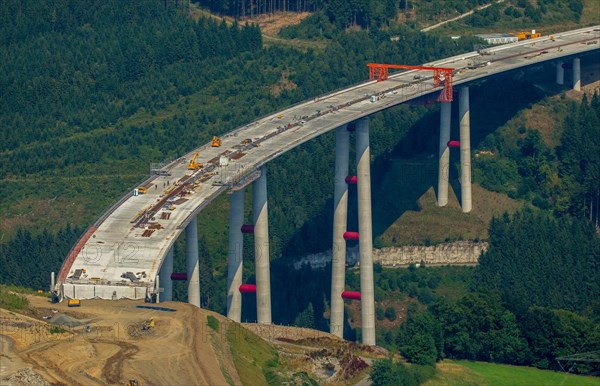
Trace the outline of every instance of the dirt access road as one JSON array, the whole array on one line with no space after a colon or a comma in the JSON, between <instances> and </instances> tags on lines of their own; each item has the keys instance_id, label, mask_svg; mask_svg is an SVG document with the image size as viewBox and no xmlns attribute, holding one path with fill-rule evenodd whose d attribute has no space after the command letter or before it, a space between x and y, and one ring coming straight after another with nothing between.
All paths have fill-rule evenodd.
<instances>
[{"instance_id":1,"label":"dirt access road","mask_svg":"<svg viewBox=\"0 0 600 386\"><path fill-rule=\"evenodd\" d=\"M47 299L31 296L30 303L41 314L64 313L74 318L87 320L91 330L87 333L85 325L66 329L65 333L50 333L50 326L42 321L0 310L0 317L3 354L3 372L1 378L5 379L20 368L30 367L51 384L86 385L126 384L129 379L137 379L144 385L228 385L220 369L224 366L230 369L234 368L233 363L219 363L219 359L227 362L231 361L227 355L217 356L211 343L211 335L206 322L206 315L211 314L220 319L219 315L182 303L163 303L159 305L171 308L177 312L168 312L136 308L145 303L123 300L116 301L84 300L80 308L68 308L65 301L61 304L50 304ZM154 318L155 328L146 332L141 329L143 321ZM238 375L230 370L229 375L235 383L240 384Z\"/></svg>"}]
</instances>

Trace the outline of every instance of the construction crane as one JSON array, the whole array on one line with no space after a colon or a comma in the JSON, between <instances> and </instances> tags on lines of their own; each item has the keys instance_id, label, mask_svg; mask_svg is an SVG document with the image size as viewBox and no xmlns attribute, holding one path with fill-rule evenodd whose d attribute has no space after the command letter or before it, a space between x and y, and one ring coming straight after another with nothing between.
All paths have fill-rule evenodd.
<instances>
[{"instance_id":1,"label":"construction crane","mask_svg":"<svg viewBox=\"0 0 600 386\"><path fill-rule=\"evenodd\" d=\"M215 136L213 136L212 143L212 147L220 147L221 145L221 139L219 137Z\"/></svg>"},{"instance_id":2,"label":"construction crane","mask_svg":"<svg viewBox=\"0 0 600 386\"><path fill-rule=\"evenodd\" d=\"M188 165L188 170L195 170L202 167L204 165L201 163L196 163L196 160L199 154L197 151Z\"/></svg>"},{"instance_id":3,"label":"construction crane","mask_svg":"<svg viewBox=\"0 0 600 386\"><path fill-rule=\"evenodd\" d=\"M452 79L454 68L448 68L424 66L398 65L392 64L382 64L370 63L366 65L369 69L369 80L383 81L388 79L388 69L403 69L426 70L430 70L434 72L434 88L443 85L443 89L438 99L441 102L451 102L453 98L452 91ZM415 79L420 79L421 77L415 76Z\"/></svg>"}]
</instances>

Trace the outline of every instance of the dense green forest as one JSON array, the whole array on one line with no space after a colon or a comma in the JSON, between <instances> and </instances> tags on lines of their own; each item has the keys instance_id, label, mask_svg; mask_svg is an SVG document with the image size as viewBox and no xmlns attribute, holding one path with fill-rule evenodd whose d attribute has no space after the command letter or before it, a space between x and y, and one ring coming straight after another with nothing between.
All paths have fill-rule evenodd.
<instances>
[{"instance_id":1,"label":"dense green forest","mask_svg":"<svg viewBox=\"0 0 600 386\"><path fill-rule=\"evenodd\" d=\"M415 64L471 50L475 41L418 34L411 26L388 23L404 9L404 2L371 2L377 6L361 8L366 2L310 1L199 2L223 14L239 17L244 3L246 15L274 10L321 10L297 26L284 28L282 37L331 38L324 48L303 50L275 45L264 47L259 27L241 21L228 23L208 17L190 20L185 1L98 1L86 3L64 0L49 2L6 0L0 4L0 158L0 215L4 224L14 224L0 240L0 282L36 288L47 288L49 272L58 270L63 259L81 233L108 205L147 174L149 163L172 158L211 138L284 106L367 78L365 63L376 61ZM494 155L474 159L474 178L486 188L528 200L534 209L495 219L490 226L490 247L477 269L466 268L453 273L453 285L461 287L460 296L449 296L443 292L449 276L431 268L376 269L377 320L397 321L396 307L382 305L388 299L408 302L406 322L392 329L378 329L378 341L414 363L429 367L442 358L474 359L558 369L557 357L585 350L599 350L600 278L598 238L590 224L598 223L600 100L597 95L580 103L563 100L573 111L561 124L560 146L549 147L535 130L522 129L516 142L495 131L475 146ZM333 135L327 134L286 154L269 164L270 233L273 259L325 250L331 246L331 200L333 181ZM401 106L370 117L374 181L384 173L387 158L436 152L437 110L421 106ZM272 263L274 322L327 330L330 267L316 272L306 267L292 273L284 260ZM202 305L218 312L225 312L225 217L215 214L227 206L223 198L207 215L200 237ZM542 91L512 79L498 81L496 92L505 115L516 111L522 103L543 98ZM538 10L542 19L565 3L550 1L506 1L501 10L490 6L489 20L519 11L527 19L526 7ZM487 1L409 2L407 9L439 5L450 15ZM30 227L19 227L22 215L42 197L50 208ZM253 250L250 240L245 244L244 282L253 282ZM253 297L244 297L244 320L255 320ZM407 376L418 381L429 377L430 369L415 367ZM183 269L183 238L175 245L176 269ZM348 269L347 288L359 289L359 275ZM346 324L346 338L360 339L360 330ZM570 1L568 18L577 17L579 1ZM176 283L176 299L185 300L184 283ZM510 100L503 97L517 86L522 93ZM381 366L406 371L391 362L382 362ZM577 365L576 371L587 372L598 369ZM353 24L369 28L346 31ZM48 230L35 229L45 220ZM473 95L485 91L473 86ZM351 226L357 214L350 211Z\"/></svg>"},{"instance_id":2,"label":"dense green forest","mask_svg":"<svg viewBox=\"0 0 600 386\"><path fill-rule=\"evenodd\" d=\"M97 2L88 7L80 7L69 1L50 3L3 1L0 63L3 89L8 91L2 94L0 171L3 187L0 193L0 207L3 216L18 222L22 213L30 211L40 196L50 201L50 208L40 213L32 224L64 225L70 221L86 226L117 197L147 174L149 164L176 156L216 134L225 132L277 108L366 78L365 63L373 60L392 61L400 57L409 64L468 50L469 45L407 31L401 45L391 42L387 33L372 34L361 32L345 34L322 50L301 51L277 46L261 48L260 32L254 25L228 25L206 17L194 22L174 6L165 8L162 2ZM281 158L269 168L275 179L283 175L289 176L285 185L271 187L273 236L277 239L274 255L278 256L306 220L317 215L331 194L329 187L332 136L325 136ZM372 124L373 155L377 157L390 153L401 136L426 110L422 108L403 107L374 117ZM74 203L77 218L69 218L69 212L53 213L52 206L63 207ZM310 186L293 182L307 180L301 173L324 168L325 173L309 172L316 180ZM295 86L273 93L283 76ZM417 51L409 48L416 45L429 48ZM309 190L317 200L307 201ZM283 207L290 207L293 213L284 214ZM323 191L315 192L314 187L322 187ZM290 168L297 171L289 177Z\"/></svg>"},{"instance_id":3,"label":"dense green forest","mask_svg":"<svg viewBox=\"0 0 600 386\"><path fill-rule=\"evenodd\" d=\"M539 207L552 210L559 216L566 213L579 217L587 218L597 226L600 202L600 95L594 94L590 102L585 94L580 104L562 97L560 101L553 102L547 107L559 110L561 104L566 104L569 113L557 132L561 133L560 145L552 147L543 140L539 130L535 129L528 130L524 127L519 127L515 137L499 132L495 132L486 137L478 148L488 151L474 159L474 179L487 189L505 193L512 197L523 198L530 200Z\"/></svg>"},{"instance_id":4,"label":"dense green forest","mask_svg":"<svg viewBox=\"0 0 600 386\"><path fill-rule=\"evenodd\" d=\"M406 321L397 328L389 330L378 339L380 343L399 352L412 363L431 366L443 358L476 360L521 365L531 365L545 369L561 370L558 358L578 353L600 351L600 239L588 221L562 217L560 222L549 213L530 210L525 210L493 221L490 230L490 249L480 258L480 265L475 268L469 290L458 297L450 297L439 294L434 290L439 286L438 269L413 267L407 271L396 275L384 272L377 275L378 288L387 287L398 295L405 294L419 301L409 303ZM596 363L571 363L573 372L592 373L599 371ZM406 288L411 276L418 285L411 290ZM387 285L380 284L387 276Z\"/></svg>"},{"instance_id":5,"label":"dense green forest","mask_svg":"<svg viewBox=\"0 0 600 386\"><path fill-rule=\"evenodd\" d=\"M508 0L500 3L489 0L423 0L419 1L407 0L195 0L199 5L219 14L233 17L237 19L252 18L261 15L272 15L276 13L301 12L311 12L315 14L304 22L302 28L312 26L321 31L332 31L331 26L340 29L356 26L364 28L387 28L395 25L401 20L412 27L427 25L454 17L484 5L492 5L466 19L467 25L474 27L490 27L505 17L510 17L515 24L539 23L546 18L580 20L584 7L583 0L558 1L552 0L531 1L527 0ZM329 36L326 32L323 36Z\"/></svg>"}]
</instances>

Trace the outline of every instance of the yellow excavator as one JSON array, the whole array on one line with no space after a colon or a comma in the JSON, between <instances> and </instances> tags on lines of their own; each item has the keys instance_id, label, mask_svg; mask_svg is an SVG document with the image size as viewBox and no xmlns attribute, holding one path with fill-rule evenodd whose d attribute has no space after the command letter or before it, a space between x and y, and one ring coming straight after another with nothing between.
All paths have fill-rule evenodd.
<instances>
[{"instance_id":1,"label":"yellow excavator","mask_svg":"<svg viewBox=\"0 0 600 386\"><path fill-rule=\"evenodd\" d=\"M213 136L212 143L212 147L220 147L221 145L221 139L219 137L215 136Z\"/></svg>"},{"instance_id":2,"label":"yellow excavator","mask_svg":"<svg viewBox=\"0 0 600 386\"><path fill-rule=\"evenodd\" d=\"M188 165L188 170L195 170L202 167L204 165L201 163L197 163L196 160L198 156L199 153L197 151L194 155L194 156Z\"/></svg>"}]
</instances>

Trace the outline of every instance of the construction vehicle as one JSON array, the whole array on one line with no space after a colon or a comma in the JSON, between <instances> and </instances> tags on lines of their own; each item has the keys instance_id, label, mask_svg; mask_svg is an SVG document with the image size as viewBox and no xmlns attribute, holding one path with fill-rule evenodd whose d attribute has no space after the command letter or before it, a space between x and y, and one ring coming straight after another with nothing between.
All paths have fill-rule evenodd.
<instances>
[{"instance_id":1,"label":"construction vehicle","mask_svg":"<svg viewBox=\"0 0 600 386\"><path fill-rule=\"evenodd\" d=\"M197 163L196 160L199 154L197 151L188 165L188 170L195 170L202 167L204 165L201 163Z\"/></svg>"},{"instance_id":2,"label":"construction vehicle","mask_svg":"<svg viewBox=\"0 0 600 386\"><path fill-rule=\"evenodd\" d=\"M249 144L255 147L257 147L261 145L255 141L252 140L254 139L248 138L247 138L243 140L242 144L246 145Z\"/></svg>"},{"instance_id":3,"label":"construction vehicle","mask_svg":"<svg viewBox=\"0 0 600 386\"><path fill-rule=\"evenodd\" d=\"M152 317L151 319L144 321L143 325L142 326L142 330L149 330L155 327L154 319Z\"/></svg>"},{"instance_id":4,"label":"construction vehicle","mask_svg":"<svg viewBox=\"0 0 600 386\"><path fill-rule=\"evenodd\" d=\"M515 33L512 34L517 37L519 41L531 39L538 38L542 36L542 34L533 30L531 32L527 31L523 31Z\"/></svg>"},{"instance_id":5,"label":"construction vehicle","mask_svg":"<svg viewBox=\"0 0 600 386\"><path fill-rule=\"evenodd\" d=\"M140 186L139 188L138 186L138 190L137 188L139 194L146 194L147 192L147 188L144 186Z\"/></svg>"},{"instance_id":6,"label":"construction vehicle","mask_svg":"<svg viewBox=\"0 0 600 386\"><path fill-rule=\"evenodd\" d=\"M212 143L212 147L220 147L222 143L220 138L216 136L213 136Z\"/></svg>"},{"instance_id":7,"label":"construction vehicle","mask_svg":"<svg viewBox=\"0 0 600 386\"><path fill-rule=\"evenodd\" d=\"M69 306L67 307L79 307L81 304L79 299L68 299L67 305Z\"/></svg>"},{"instance_id":8,"label":"construction vehicle","mask_svg":"<svg viewBox=\"0 0 600 386\"><path fill-rule=\"evenodd\" d=\"M128 381L127 386L141 386L141 383L135 379L132 379Z\"/></svg>"}]
</instances>

